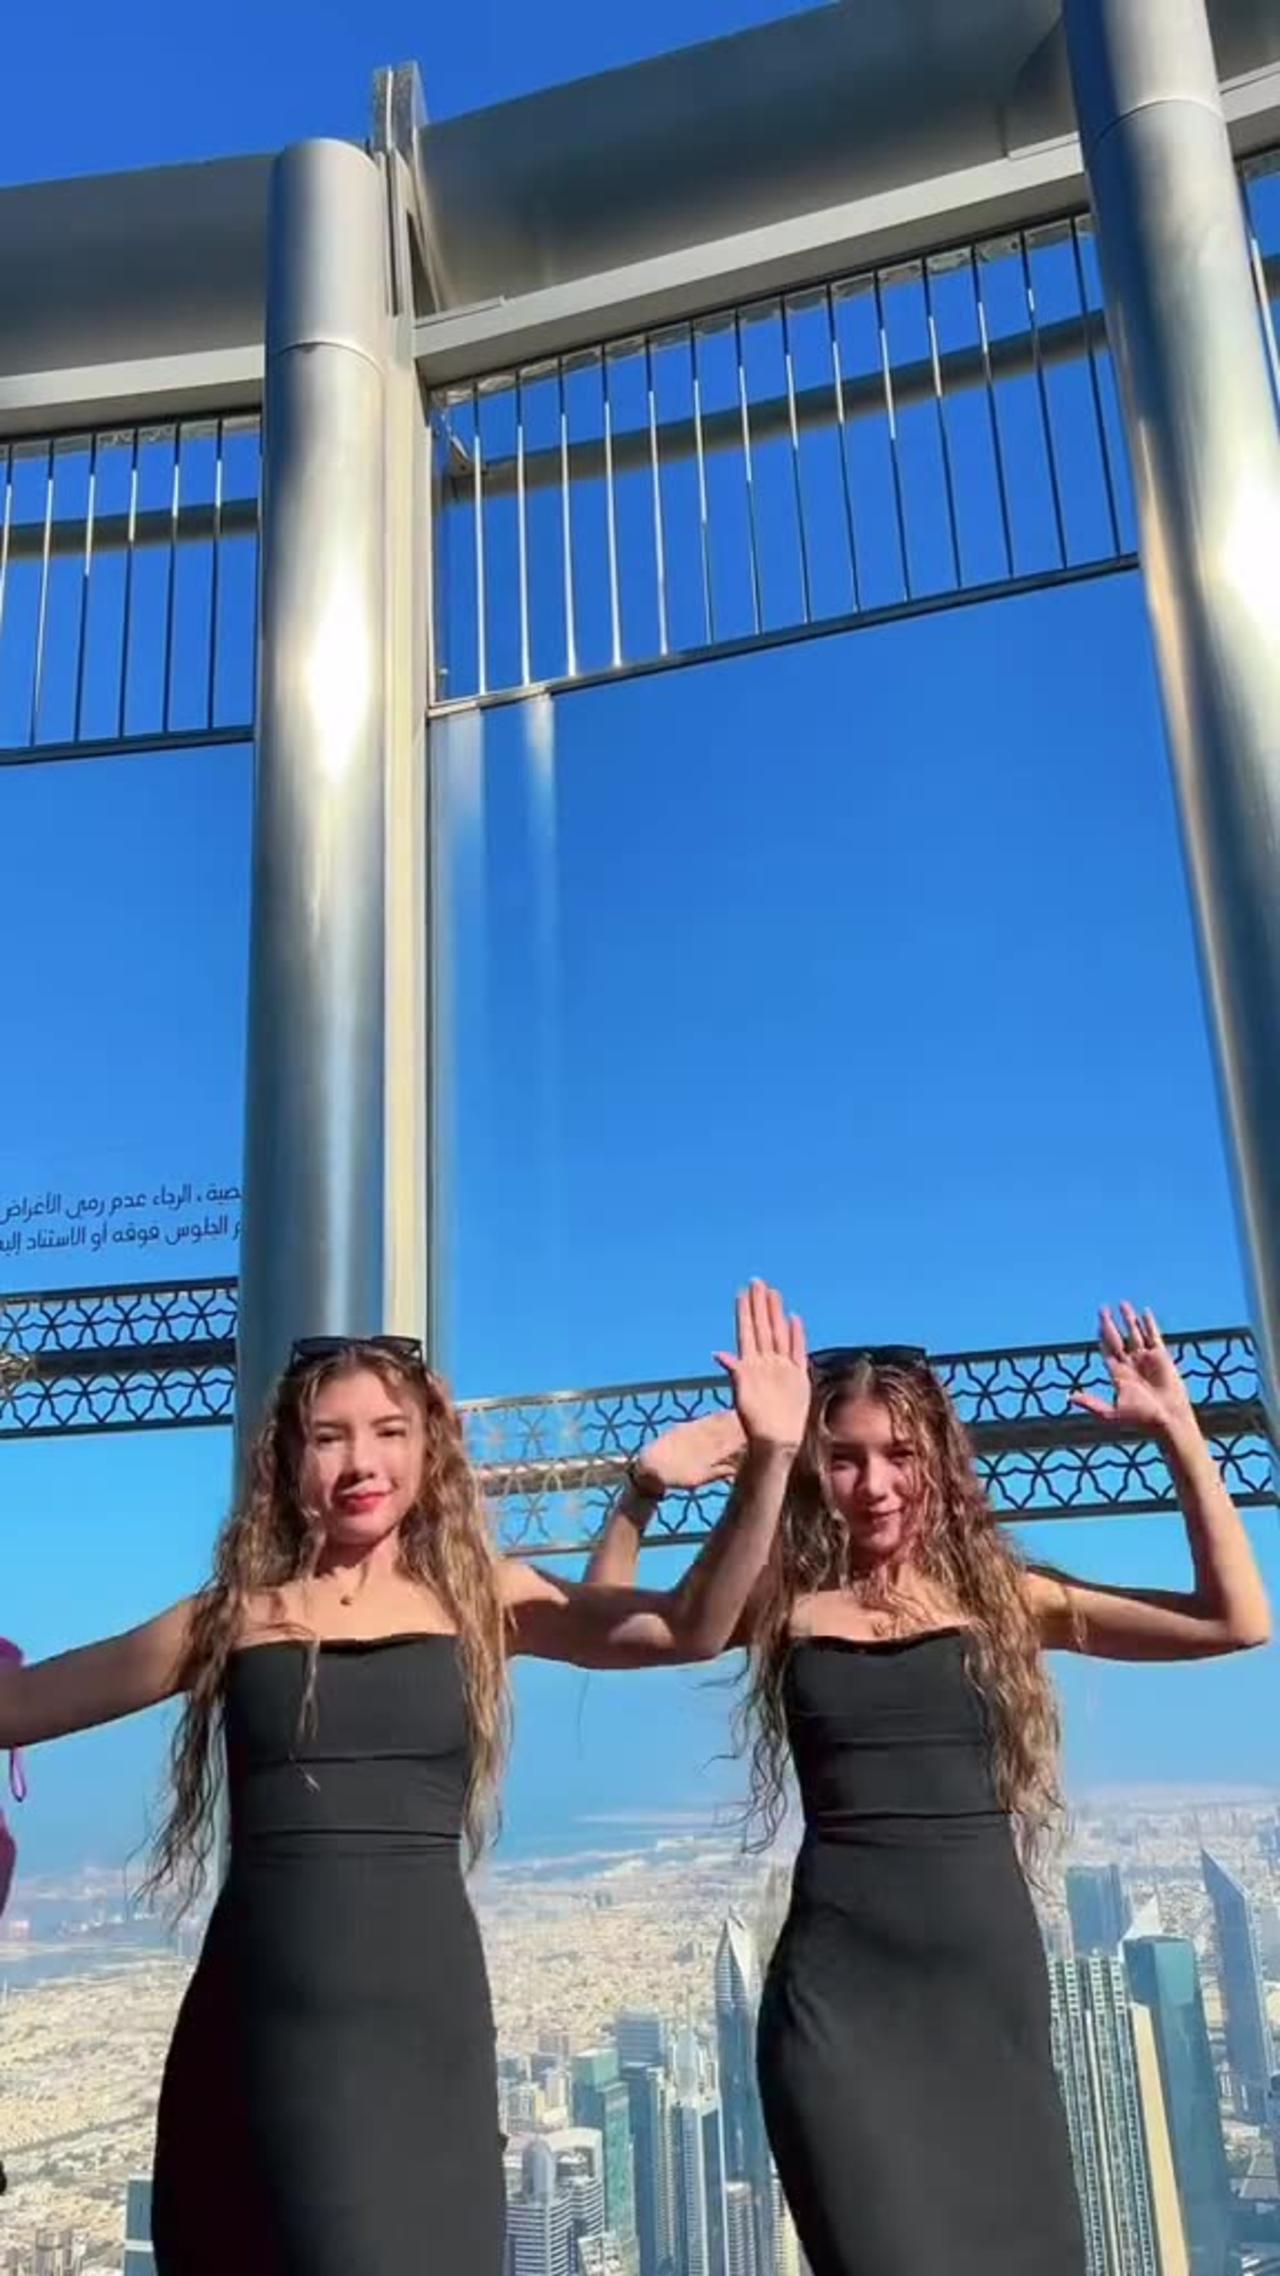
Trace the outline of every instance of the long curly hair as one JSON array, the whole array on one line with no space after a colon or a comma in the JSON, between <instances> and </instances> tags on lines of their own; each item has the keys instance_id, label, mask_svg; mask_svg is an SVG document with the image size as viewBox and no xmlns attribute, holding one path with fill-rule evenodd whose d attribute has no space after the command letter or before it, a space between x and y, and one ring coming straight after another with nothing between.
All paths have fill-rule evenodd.
<instances>
[{"instance_id":1,"label":"long curly hair","mask_svg":"<svg viewBox=\"0 0 1280 2276\"><path fill-rule=\"evenodd\" d=\"M849 1371L817 1382L806 1438L794 1470L775 1545L758 1600L738 1734L750 1752L749 1841L761 1849L773 1843L785 1813L789 1754L784 1699L790 1620L798 1598L823 1589L850 1590L906 1633L920 1617L912 1581L966 1626L970 1674L985 1703L991 1732L998 1799L1013 1818L1024 1867L1039 1872L1063 1814L1059 1777L1060 1726L1056 1699L1024 1588L1025 1564L989 1506L965 1431L941 1383L927 1366L858 1361ZM896 1431L913 1452L918 1490L904 1580L858 1569L846 1523L835 1507L829 1480L830 1420L840 1405L866 1397L887 1407Z\"/></svg>"},{"instance_id":2,"label":"long curly hair","mask_svg":"<svg viewBox=\"0 0 1280 2276\"><path fill-rule=\"evenodd\" d=\"M473 1863L493 1829L510 1722L505 1631L497 1557L456 1409L442 1383L422 1367L401 1363L381 1346L355 1342L340 1352L282 1376L249 1451L238 1501L216 1544L211 1577L194 1600L181 1681L187 1699L170 1748L170 1810L154 1847L146 1893L171 1892L183 1913L202 1887L216 1839L223 1704L228 1661L243 1632L250 1601L315 1575L324 1543L322 1518L305 1504L302 1479L310 1418L320 1391L343 1376L372 1372L396 1401L416 1404L425 1427L422 1472L414 1503L399 1529L398 1568L434 1591L456 1628L471 1746L471 1773L463 1820L468 1854ZM298 1629L308 1651L298 1736L313 1726L320 1638Z\"/></svg>"}]
</instances>

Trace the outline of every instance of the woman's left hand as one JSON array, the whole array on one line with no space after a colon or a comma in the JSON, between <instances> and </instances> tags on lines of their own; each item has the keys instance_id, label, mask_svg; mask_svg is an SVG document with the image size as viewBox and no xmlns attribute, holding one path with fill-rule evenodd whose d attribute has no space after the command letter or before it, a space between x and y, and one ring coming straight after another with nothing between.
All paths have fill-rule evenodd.
<instances>
[{"instance_id":1,"label":"woman's left hand","mask_svg":"<svg viewBox=\"0 0 1280 2276\"><path fill-rule=\"evenodd\" d=\"M788 1315L778 1290L754 1280L737 1301L737 1353L717 1352L716 1359L730 1377L736 1411L748 1446L795 1453L804 1439L812 1398L804 1327L798 1315Z\"/></svg>"},{"instance_id":2,"label":"woman's left hand","mask_svg":"<svg viewBox=\"0 0 1280 2276\"><path fill-rule=\"evenodd\" d=\"M1124 1333L1107 1307L1100 1314L1100 1347L1116 1395L1110 1401L1086 1392L1074 1393L1071 1403L1103 1419L1159 1439L1190 1424L1198 1429L1193 1404L1177 1367L1164 1342L1154 1314L1149 1309L1140 1314L1130 1304L1121 1305Z\"/></svg>"}]
</instances>

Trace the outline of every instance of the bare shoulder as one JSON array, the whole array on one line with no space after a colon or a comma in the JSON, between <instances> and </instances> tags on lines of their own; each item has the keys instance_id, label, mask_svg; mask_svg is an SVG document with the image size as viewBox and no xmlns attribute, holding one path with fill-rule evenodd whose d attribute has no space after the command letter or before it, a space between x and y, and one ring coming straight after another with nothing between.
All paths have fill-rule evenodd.
<instances>
[{"instance_id":1,"label":"bare shoulder","mask_svg":"<svg viewBox=\"0 0 1280 2276\"><path fill-rule=\"evenodd\" d=\"M289 1583L277 1588L252 1592L246 1599L237 1632L233 1640L233 1647L280 1638L294 1638L311 1633L296 1589Z\"/></svg>"}]
</instances>

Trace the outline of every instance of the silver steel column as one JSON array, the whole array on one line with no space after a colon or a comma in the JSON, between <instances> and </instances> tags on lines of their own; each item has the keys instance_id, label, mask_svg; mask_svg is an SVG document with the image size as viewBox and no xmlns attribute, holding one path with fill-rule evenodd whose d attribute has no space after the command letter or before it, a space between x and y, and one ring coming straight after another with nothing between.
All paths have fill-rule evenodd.
<instances>
[{"instance_id":1,"label":"silver steel column","mask_svg":"<svg viewBox=\"0 0 1280 2276\"><path fill-rule=\"evenodd\" d=\"M1235 1170L1239 1206L1273 1418L1280 1422L1280 443L1203 0L1064 0L1078 115L1094 205L1109 318L1137 491L1142 557Z\"/></svg>"},{"instance_id":2,"label":"silver steel column","mask_svg":"<svg viewBox=\"0 0 1280 2276\"><path fill-rule=\"evenodd\" d=\"M271 1378L300 1334L374 1331L383 1325L384 1231L386 800L387 367L389 343L386 206L382 172L372 159L348 144L315 140L287 150L275 164L270 212L260 662L240 1325L240 1422L252 1426Z\"/></svg>"}]
</instances>

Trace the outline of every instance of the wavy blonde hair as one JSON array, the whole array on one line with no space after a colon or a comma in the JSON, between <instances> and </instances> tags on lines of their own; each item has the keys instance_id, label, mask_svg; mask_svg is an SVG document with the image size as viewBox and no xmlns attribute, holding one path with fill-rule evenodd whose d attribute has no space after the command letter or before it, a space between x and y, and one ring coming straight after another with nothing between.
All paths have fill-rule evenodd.
<instances>
[{"instance_id":1,"label":"wavy blonde hair","mask_svg":"<svg viewBox=\"0 0 1280 2276\"><path fill-rule=\"evenodd\" d=\"M829 1479L830 1423L834 1410L855 1399L872 1398L887 1407L896 1430L913 1451L918 1489L908 1566L967 1624L970 1673L984 1700L990 1724L998 1800L1013 1818L1023 1864L1033 1874L1041 1869L1064 1813L1059 1780L1060 1727L1057 1703L1024 1587L1025 1563L997 1520L976 1471L966 1433L941 1383L928 1367L858 1362L850 1371L817 1384L806 1439L796 1466L758 1603L739 1726L750 1753L748 1820L754 1847L772 1843L784 1817L789 1751L784 1696L791 1616L798 1597L823 1589L848 1589L911 1631L910 1593L854 1566L848 1529L833 1503Z\"/></svg>"},{"instance_id":2,"label":"wavy blonde hair","mask_svg":"<svg viewBox=\"0 0 1280 2276\"><path fill-rule=\"evenodd\" d=\"M183 1912L202 1886L216 1838L219 1748L228 1662L244 1628L250 1599L315 1575L324 1541L323 1522L303 1501L302 1468L313 1406L323 1387L359 1372L374 1373L397 1402L416 1406L424 1426L423 1464L417 1495L399 1531L399 1571L434 1590L457 1630L472 1758L463 1827L472 1863L493 1830L510 1720L504 1621L497 1559L474 1472L467 1457L459 1415L442 1383L421 1367L401 1364L380 1346L355 1341L343 1351L286 1374L277 1384L267 1415L249 1450L241 1495L216 1544L212 1575L195 1600L181 1679L187 1700L171 1748L169 1812L156 1843L146 1884L147 1892L172 1891ZM320 1639L310 1636L299 1733L312 1725Z\"/></svg>"}]
</instances>

